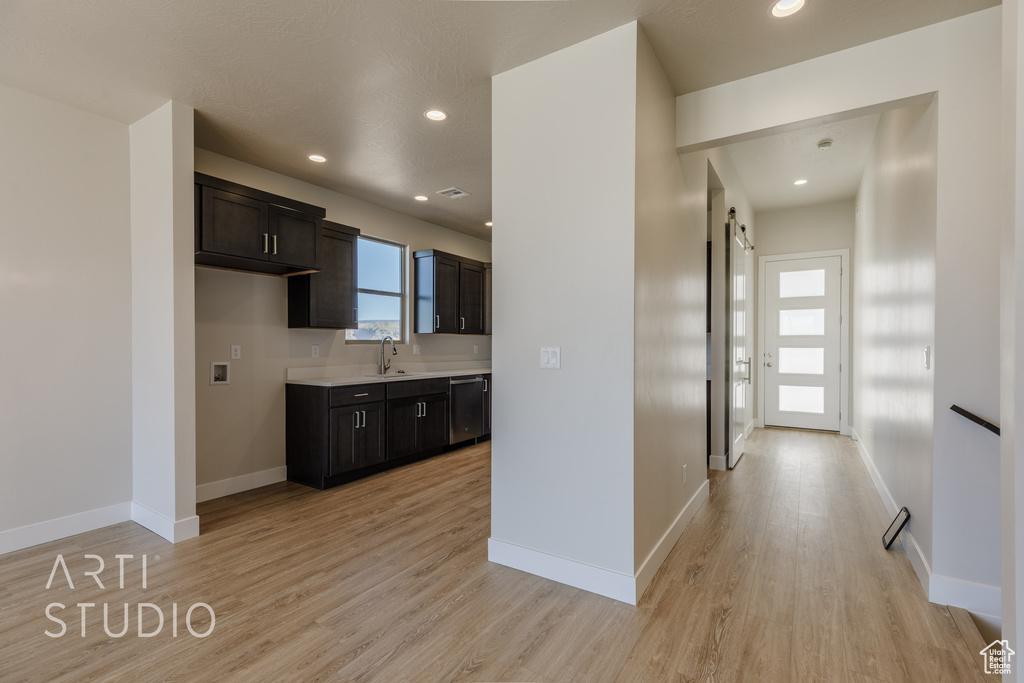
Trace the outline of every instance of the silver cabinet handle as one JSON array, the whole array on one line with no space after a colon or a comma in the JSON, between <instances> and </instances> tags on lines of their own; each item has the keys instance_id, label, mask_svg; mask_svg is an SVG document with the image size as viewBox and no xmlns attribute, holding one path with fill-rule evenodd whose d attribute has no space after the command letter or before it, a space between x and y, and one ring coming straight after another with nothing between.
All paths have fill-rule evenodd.
<instances>
[{"instance_id":1,"label":"silver cabinet handle","mask_svg":"<svg viewBox=\"0 0 1024 683\"><path fill-rule=\"evenodd\" d=\"M436 320L435 329L439 329L440 325L440 316L438 315L435 316Z\"/></svg>"},{"instance_id":2,"label":"silver cabinet handle","mask_svg":"<svg viewBox=\"0 0 1024 683\"><path fill-rule=\"evenodd\" d=\"M277 255L278 251L277 242L278 236L275 234L273 237L273 255Z\"/></svg>"},{"instance_id":3,"label":"silver cabinet handle","mask_svg":"<svg viewBox=\"0 0 1024 683\"><path fill-rule=\"evenodd\" d=\"M488 380L486 379L484 379L484 386L483 391L486 392L488 391Z\"/></svg>"},{"instance_id":4,"label":"silver cabinet handle","mask_svg":"<svg viewBox=\"0 0 1024 683\"><path fill-rule=\"evenodd\" d=\"M365 411L361 411L362 419L362 425L361 425L364 429L366 426L366 413Z\"/></svg>"},{"instance_id":5,"label":"silver cabinet handle","mask_svg":"<svg viewBox=\"0 0 1024 683\"><path fill-rule=\"evenodd\" d=\"M267 254L269 250L268 245L268 233L264 233L263 236L263 254Z\"/></svg>"},{"instance_id":6,"label":"silver cabinet handle","mask_svg":"<svg viewBox=\"0 0 1024 683\"><path fill-rule=\"evenodd\" d=\"M421 409L422 403L418 402L417 403L416 405L417 411L416 417L419 418L421 417Z\"/></svg>"},{"instance_id":7,"label":"silver cabinet handle","mask_svg":"<svg viewBox=\"0 0 1024 683\"><path fill-rule=\"evenodd\" d=\"M423 402L423 417L426 417L427 413L427 403L425 402Z\"/></svg>"},{"instance_id":8,"label":"silver cabinet handle","mask_svg":"<svg viewBox=\"0 0 1024 683\"><path fill-rule=\"evenodd\" d=\"M359 427L359 415L358 411L354 411L354 419L355 425L354 423L354 428L358 429Z\"/></svg>"},{"instance_id":9,"label":"silver cabinet handle","mask_svg":"<svg viewBox=\"0 0 1024 683\"><path fill-rule=\"evenodd\" d=\"M465 329L465 318L463 317L460 318L461 324L460 329L463 330Z\"/></svg>"},{"instance_id":10,"label":"silver cabinet handle","mask_svg":"<svg viewBox=\"0 0 1024 683\"><path fill-rule=\"evenodd\" d=\"M367 392L365 393L361 393L353 395L355 397L362 397L367 396L370 394Z\"/></svg>"}]
</instances>

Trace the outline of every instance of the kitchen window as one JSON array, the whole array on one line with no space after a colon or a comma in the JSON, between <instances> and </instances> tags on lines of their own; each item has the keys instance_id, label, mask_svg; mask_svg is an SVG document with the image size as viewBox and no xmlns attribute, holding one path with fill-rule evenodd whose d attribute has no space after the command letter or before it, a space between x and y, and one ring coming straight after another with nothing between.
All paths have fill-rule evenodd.
<instances>
[{"instance_id":1,"label":"kitchen window","mask_svg":"<svg viewBox=\"0 0 1024 683\"><path fill-rule=\"evenodd\" d=\"M346 341L379 341L389 335L395 342L402 341L405 328L405 246L375 238L360 236L358 240L357 263L357 314L358 328L346 330Z\"/></svg>"}]
</instances>

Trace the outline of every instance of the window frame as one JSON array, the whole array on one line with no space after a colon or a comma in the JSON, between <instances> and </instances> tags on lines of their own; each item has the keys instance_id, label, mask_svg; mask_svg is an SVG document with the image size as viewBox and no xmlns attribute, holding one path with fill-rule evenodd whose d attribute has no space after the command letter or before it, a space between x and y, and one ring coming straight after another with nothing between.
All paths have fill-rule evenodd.
<instances>
[{"instance_id":1,"label":"window frame","mask_svg":"<svg viewBox=\"0 0 1024 683\"><path fill-rule=\"evenodd\" d=\"M359 266L359 254L361 250L357 249L356 264L356 293L357 311L356 320L357 326L359 321L358 312L358 298L360 293L397 298L399 302L400 319L399 324L399 339L393 339L394 343L407 343L408 333L409 328L407 303L408 283L407 273L408 245L382 238L361 234L356 239L375 242L400 249L399 263L400 273L399 272L400 293L364 288L360 287L358 278ZM350 339L346 329L345 344L381 344L381 339Z\"/></svg>"}]
</instances>

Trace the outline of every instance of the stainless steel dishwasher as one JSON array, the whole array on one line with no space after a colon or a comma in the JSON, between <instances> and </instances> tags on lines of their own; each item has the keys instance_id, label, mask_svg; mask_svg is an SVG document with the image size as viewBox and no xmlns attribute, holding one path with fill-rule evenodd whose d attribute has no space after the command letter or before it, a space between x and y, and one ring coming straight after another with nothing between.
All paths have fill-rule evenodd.
<instances>
[{"instance_id":1,"label":"stainless steel dishwasher","mask_svg":"<svg viewBox=\"0 0 1024 683\"><path fill-rule=\"evenodd\" d=\"M450 383L449 401L450 405L450 443L454 444L481 437L484 432L484 378L480 375L473 377L451 378Z\"/></svg>"}]
</instances>

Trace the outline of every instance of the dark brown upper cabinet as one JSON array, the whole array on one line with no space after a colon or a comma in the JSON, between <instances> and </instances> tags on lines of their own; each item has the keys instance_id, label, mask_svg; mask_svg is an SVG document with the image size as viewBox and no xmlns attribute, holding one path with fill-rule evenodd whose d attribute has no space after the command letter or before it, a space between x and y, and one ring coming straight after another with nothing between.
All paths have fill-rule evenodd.
<instances>
[{"instance_id":1,"label":"dark brown upper cabinet","mask_svg":"<svg viewBox=\"0 0 1024 683\"><path fill-rule=\"evenodd\" d=\"M292 328L357 329L357 278L358 229L324 220L321 232L322 269L317 273L290 277L288 284L288 326Z\"/></svg>"},{"instance_id":2,"label":"dark brown upper cabinet","mask_svg":"<svg viewBox=\"0 0 1024 683\"><path fill-rule=\"evenodd\" d=\"M416 282L415 333L485 334L486 303L485 292L485 263L479 262L436 250L415 251Z\"/></svg>"},{"instance_id":3,"label":"dark brown upper cabinet","mask_svg":"<svg viewBox=\"0 0 1024 683\"><path fill-rule=\"evenodd\" d=\"M289 275L319 271L321 266L321 224L326 213L324 209L196 172L196 225L195 264L277 275Z\"/></svg>"}]
</instances>

